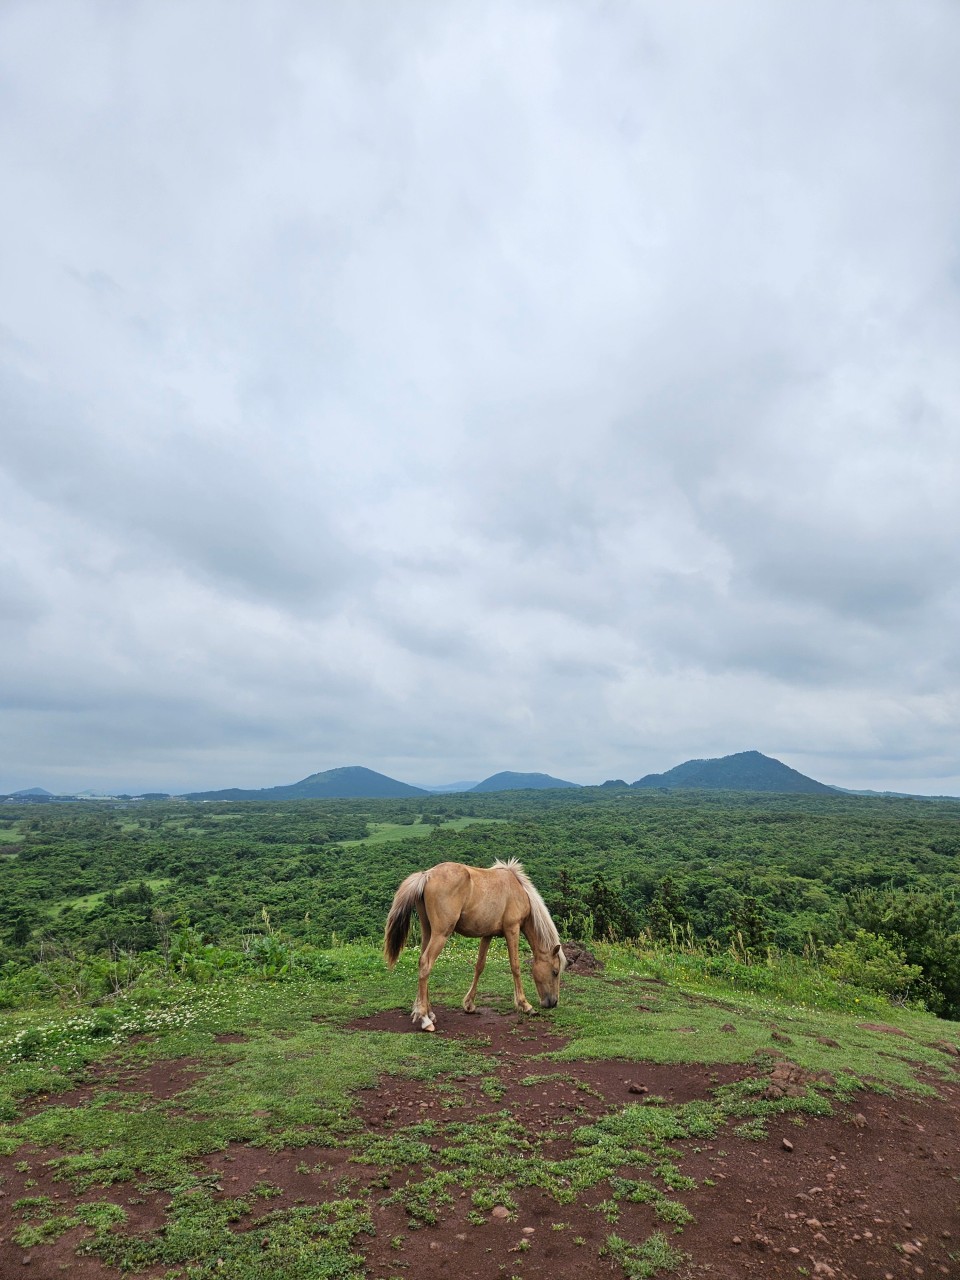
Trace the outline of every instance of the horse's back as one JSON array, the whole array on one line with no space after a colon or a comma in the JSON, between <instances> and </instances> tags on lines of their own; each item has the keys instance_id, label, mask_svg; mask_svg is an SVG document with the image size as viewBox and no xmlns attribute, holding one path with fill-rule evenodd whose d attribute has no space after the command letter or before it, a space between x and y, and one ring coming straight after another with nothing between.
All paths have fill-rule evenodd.
<instances>
[{"instance_id":1,"label":"horse's back","mask_svg":"<svg viewBox=\"0 0 960 1280\"><path fill-rule=\"evenodd\" d=\"M448 932L456 931L466 936L479 937L502 934L506 928L519 925L529 912L529 903L526 895L513 873L501 868L474 868L456 863L442 863L432 870L425 895L425 903L430 921Z\"/></svg>"},{"instance_id":2,"label":"horse's back","mask_svg":"<svg viewBox=\"0 0 960 1280\"><path fill-rule=\"evenodd\" d=\"M444 862L435 865L429 872L428 885L437 890L448 892L464 888L469 885L473 869L463 864L455 862Z\"/></svg>"}]
</instances>

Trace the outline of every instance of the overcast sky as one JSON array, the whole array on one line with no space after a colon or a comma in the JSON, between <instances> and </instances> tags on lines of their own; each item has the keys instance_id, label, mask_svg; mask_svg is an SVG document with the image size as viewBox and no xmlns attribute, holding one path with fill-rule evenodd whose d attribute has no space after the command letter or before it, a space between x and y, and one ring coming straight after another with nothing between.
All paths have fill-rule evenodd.
<instances>
[{"instance_id":1,"label":"overcast sky","mask_svg":"<svg viewBox=\"0 0 960 1280\"><path fill-rule=\"evenodd\" d=\"M481 778L500 769L539 770L587 783L663 770L685 759L755 748L836 784L960 795L960 6L925 0L476 3L4 0L0 27L0 788L171 790L290 782L317 770L358 763L418 784Z\"/></svg>"}]
</instances>

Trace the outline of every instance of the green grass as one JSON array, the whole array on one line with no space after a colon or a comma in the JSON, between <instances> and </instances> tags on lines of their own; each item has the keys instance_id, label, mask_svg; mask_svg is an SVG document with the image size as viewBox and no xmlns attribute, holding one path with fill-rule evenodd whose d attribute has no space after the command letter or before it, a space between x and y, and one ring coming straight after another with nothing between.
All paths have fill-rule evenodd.
<instances>
[{"instance_id":1,"label":"green grass","mask_svg":"<svg viewBox=\"0 0 960 1280\"><path fill-rule=\"evenodd\" d=\"M867 1082L884 1088L899 1087L920 1093L931 1092L931 1087L917 1080L918 1071L949 1076L948 1059L931 1043L941 1038L960 1042L960 1026L919 1011L895 1007L875 996L819 978L791 992L785 973L774 974L768 979L782 991L745 990L729 980L703 973L699 958L642 953L628 948L598 947L606 962L606 972L598 978L567 982L564 997L554 1016L558 1028L572 1037L567 1047L553 1056L560 1061L619 1058L660 1062L737 1063L780 1053L809 1072L827 1072L840 1079ZM896 1035L863 1029L860 1022L894 1025L906 1034ZM764 966L758 966L757 986L765 980ZM810 1002L821 999L826 1008ZM806 997L788 1001L787 995Z\"/></svg>"},{"instance_id":2,"label":"green grass","mask_svg":"<svg viewBox=\"0 0 960 1280\"><path fill-rule=\"evenodd\" d=\"M187 1265L189 1280L201 1280L224 1275L236 1280L361 1280L366 1275L362 1257L354 1251L354 1241L362 1234L374 1234L367 1205L363 1201L346 1198L312 1206L299 1206L257 1218L255 1225L246 1221L253 1211L255 1196L217 1200L207 1189L190 1189L175 1196L164 1232L144 1237L113 1234L93 1240L91 1248L109 1264L126 1271L161 1265Z\"/></svg>"},{"instance_id":3,"label":"green grass","mask_svg":"<svg viewBox=\"0 0 960 1280\"><path fill-rule=\"evenodd\" d=\"M608 1236L603 1253L619 1262L628 1280L648 1280L660 1273L678 1270L685 1260L685 1255L672 1247L661 1233L656 1233L639 1246L634 1246L614 1235Z\"/></svg>"},{"instance_id":4,"label":"green grass","mask_svg":"<svg viewBox=\"0 0 960 1280\"><path fill-rule=\"evenodd\" d=\"M14 1230L12 1238L21 1248L28 1249L54 1241L71 1229L81 1226L93 1229L95 1239L100 1239L109 1229L126 1220L127 1215L123 1207L107 1201L87 1202L68 1208L45 1196L22 1198L14 1203L13 1210L21 1217L21 1224Z\"/></svg>"}]
</instances>

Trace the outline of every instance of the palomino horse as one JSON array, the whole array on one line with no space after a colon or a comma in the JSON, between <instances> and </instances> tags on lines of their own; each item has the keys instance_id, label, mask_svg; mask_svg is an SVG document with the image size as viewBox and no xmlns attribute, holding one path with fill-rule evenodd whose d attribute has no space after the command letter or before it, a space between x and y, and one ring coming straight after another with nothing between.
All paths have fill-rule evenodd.
<instances>
[{"instance_id":1,"label":"palomino horse","mask_svg":"<svg viewBox=\"0 0 960 1280\"><path fill-rule=\"evenodd\" d=\"M498 859L489 870L448 862L406 877L396 892L385 926L384 953L387 966L393 968L406 942L414 909L420 918L421 938L418 990L412 1016L424 1031L435 1032L435 1015L430 1004L428 985L432 966L452 933L481 939L472 985L462 1002L466 1013L476 1013L474 1000L492 936L505 937L513 977L515 1006L524 1013L534 1011L524 995L520 974L518 939L522 930L533 952L532 975L543 1007L553 1007L558 1003L560 974L567 965L556 927L542 898L516 858L504 863Z\"/></svg>"}]
</instances>

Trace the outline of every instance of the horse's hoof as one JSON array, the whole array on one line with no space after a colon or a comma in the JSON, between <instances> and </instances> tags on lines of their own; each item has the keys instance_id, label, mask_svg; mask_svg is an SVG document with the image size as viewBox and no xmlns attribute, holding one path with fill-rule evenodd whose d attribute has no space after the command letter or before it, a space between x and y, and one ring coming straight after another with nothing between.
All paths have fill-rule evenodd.
<instances>
[{"instance_id":1,"label":"horse's hoof","mask_svg":"<svg viewBox=\"0 0 960 1280\"><path fill-rule=\"evenodd\" d=\"M421 1029L426 1032L435 1032L435 1025L428 1017L423 1017L421 1020Z\"/></svg>"}]
</instances>

